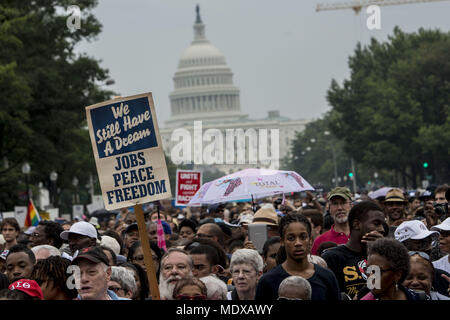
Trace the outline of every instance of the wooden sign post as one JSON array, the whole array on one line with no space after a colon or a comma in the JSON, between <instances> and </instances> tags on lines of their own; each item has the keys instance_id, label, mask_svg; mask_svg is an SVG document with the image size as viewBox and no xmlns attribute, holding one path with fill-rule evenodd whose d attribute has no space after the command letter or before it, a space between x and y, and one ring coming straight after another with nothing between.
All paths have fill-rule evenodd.
<instances>
[{"instance_id":1,"label":"wooden sign post","mask_svg":"<svg viewBox=\"0 0 450 320\"><path fill-rule=\"evenodd\" d=\"M142 205L138 204L134 206L134 210L136 217L140 239L144 257L144 261L146 268L152 300L160 300L159 288L156 276L155 268L152 257L150 244L149 241L147 227L145 223L144 214L142 207Z\"/></svg>"}]
</instances>

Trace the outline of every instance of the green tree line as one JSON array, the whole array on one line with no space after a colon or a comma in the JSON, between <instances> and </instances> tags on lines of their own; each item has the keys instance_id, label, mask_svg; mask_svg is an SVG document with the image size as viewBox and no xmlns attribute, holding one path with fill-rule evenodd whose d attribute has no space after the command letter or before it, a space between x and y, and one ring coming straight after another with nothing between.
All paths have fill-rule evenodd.
<instances>
[{"instance_id":1,"label":"green tree line","mask_svg":"<svg viewBox=\"0 0 450 320\"><path fill-rule=\"evenodd\" d=\"M413 33L406 33L396 27L387 42L380 42L373 38L365 48L358 44L353 55L349 58L350 78L345 80L340 85L334 78L327 93L327 99L332 108L323 118L310 123L304 132L299 134L292 147L291 156L286 165L310 176L313 183L328 181L333 177L331 146L334 146L340 176L351 171L348 159L354 159L358 187L371 187L366 183L375 181L373 174L377 171L381 183L415 188L420 187L423 180L438 184L450 181L450 43L450 33L437 30L428 30L420 29ZM316 145L311 142L311 138L316 139ZM323 136L325 131L329 132L329 136ZM306 152L309 146L311 152Z\"/></svg>"}]
</instances>

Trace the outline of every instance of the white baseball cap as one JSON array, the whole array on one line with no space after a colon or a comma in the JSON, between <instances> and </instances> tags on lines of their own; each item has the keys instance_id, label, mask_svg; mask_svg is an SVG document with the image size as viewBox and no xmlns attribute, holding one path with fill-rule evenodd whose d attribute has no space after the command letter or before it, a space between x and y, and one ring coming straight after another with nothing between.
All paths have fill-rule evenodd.
<instances>
[{"instance_id":1,"label":"white baseball cap","mask_svg":"<svg viewBox=\"0 0 450 320\"><path fill-rule=\"evenodd\" d=\"M94 226L91 224L85 221L81 221L72 225L70 229L66 231L61 232L60 237L64 240L68 240L69 233L73 233L83 235L92 238L97 238L97 232Z\"/></svg>"},{"instance_id":2,"label":"white baseball cap","mask_svg":"<svg viewBox=\"0 0 450 320\"><path fill-rule=\"evenodd\" d=\"M36 226L30 226L24 233L28 235L32 235L36 228Z\"/></svg>"},{"instance_id":3,"label":"white baseball cap","mask_svg":"<svg viewBox=\"0 0 450 320\"><path fill-rule=\"evenodd\" d=\"M450 217L446 219L441 223L441 224L433 226L431 229L432 230L440 231L441 230L446 231L450 231Z\"/></svg>"},{"instance_id":4,"label":"white baseball cap","mask_svg":"<svg viewBox=\"0 0 450 320\"><path fill-rule=\"evenodd\" d=\"M427 238L429 236L434 235L438 236L436 235L440 234L436 231L429 231L423 222L416 220L412 220L410 221L406 221L401 223L396 229L394 233L395 239L401 242L410 239L415 240L419 240Z\"/></svg>"},{"instance_id":5,"label":"white baseball cap","mask_svg":"<svg viewBox=\"0 0 450 320\"><path fill-rule=\"evenodd\" d=\"M115 238L109 236L103 235L101 238L100 244L101 246L105 246L113 250L116 255L119 255L120 253L120 245Z\"/></svg>"}]
</instances>

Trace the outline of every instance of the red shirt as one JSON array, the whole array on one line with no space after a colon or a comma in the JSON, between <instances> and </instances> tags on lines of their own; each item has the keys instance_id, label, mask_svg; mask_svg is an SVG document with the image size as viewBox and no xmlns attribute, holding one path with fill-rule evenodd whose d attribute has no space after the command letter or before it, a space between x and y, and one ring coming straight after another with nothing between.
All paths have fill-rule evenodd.
<instances>
[{"instance_id":1,"label":"red shirt","mask_svg":"<svg viewBox=\"0 0 450 320\"><path fill-rule=\"evenodd\" d=\"M317 250L319 247L321 243L330 241L335 243L339 245L340 244L344 244L348 242L349 238L349 236L342 232L336 232L334 229L334 225L333 223L330 230L322 234L316 238L313 244L311 252L313 255L317 255Z\"/></svg>"}]
</instances>

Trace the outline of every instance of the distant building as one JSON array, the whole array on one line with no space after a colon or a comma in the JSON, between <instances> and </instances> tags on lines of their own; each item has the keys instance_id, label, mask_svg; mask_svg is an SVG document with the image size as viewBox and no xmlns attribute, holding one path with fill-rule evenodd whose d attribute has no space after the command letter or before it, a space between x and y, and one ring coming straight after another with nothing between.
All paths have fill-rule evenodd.
<instances>
[{"instance_id":1,"label":"distant building","mask_svg":"<svg viewBox=\"0 0 450 320\"><path fill-rule=\"evenodd\" d=\"M241 111L239 93L239 88L233 85L233 74L228 66L222 53L205 38L205 26L201 19L198 6L197 15L194 27L194 39L189 47L183 53L179 61L178 68L173 78L174 82L174 89L169 95L171 106L171 116L160 130L165 152L169 156L173 156L173 149L180 146L180 141L172 141L174 132L180 131L189 132L191 147L191 158L195 168L202 169L206 166L210 169L214 168L229 173L251 167L267 167L278 168L276 158L282 159L289 154L290 143L295 137L297 132L303 131L309 120L293 120L280 116L279 111L269 111L267 117L260 119L249 119L247 114ZM223 164L208 164L201 155L215 141L215 147L222 145L223 154L218 157L223 159ZM201 121L202 134L212 133L215 138L221 131L223 139L212 139L200 145L194 143L194 121ZM246 135L245 142L236 138L234 143L227 145L226 138L227 131L236 134L241 134L241 138ZM260 149L267 142L268 161L262 161L265 153ZM238 159L238 150L245 151L245 164L242 158ZM271 148L278 146L278 155L271 152ZM253 141L257 135L258 141ZM210 131L207 129L219 129Z\"/></svg>"}]
</instances>

